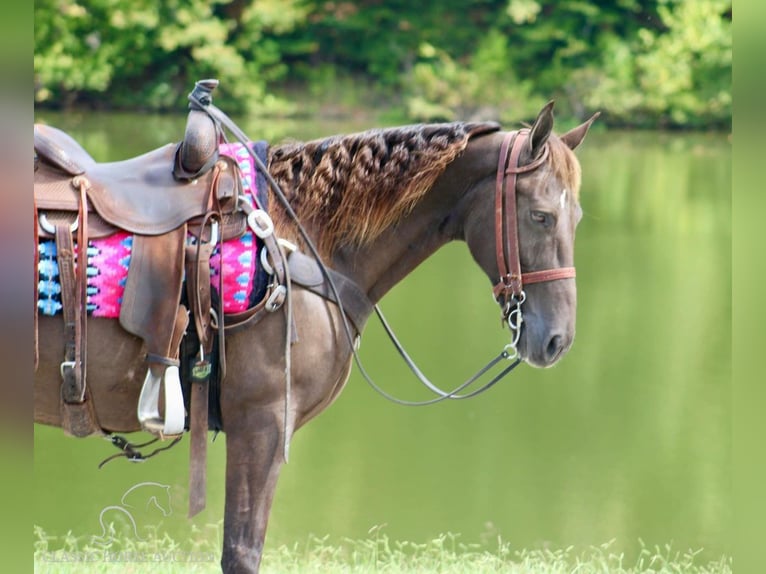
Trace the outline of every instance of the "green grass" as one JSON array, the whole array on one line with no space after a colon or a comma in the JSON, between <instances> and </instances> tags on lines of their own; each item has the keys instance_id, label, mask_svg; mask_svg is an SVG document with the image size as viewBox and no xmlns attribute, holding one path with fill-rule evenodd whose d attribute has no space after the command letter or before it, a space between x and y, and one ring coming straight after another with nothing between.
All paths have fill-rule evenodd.
<instances>
[{"instance_id":1,"label":"green grass","mask_svg":"<svg viewBox=\"0 0 766 574\"><path fill-rule=\"evenodd\" d=\"M726 556L712 562L701 560L701 551L678 551L669 546L648 548L642 542L637 557L631 560L613 549L614 541L580 550L574 548L518 550L499 538L492 547L460 543L458 535L446 534L424 543L391 540L377 528L372 528L369 539L357 540L346 539L332 544L328 538L312 538L305 543L266 549L261 570L262 574L433 574L687 574L732 574L732 559ZM35 572L41 574L186 574L219 573L220 544L209 540L220 540L220 526L211 526L212 531L195 531L198 542L188 541L183 545L164 534L141 541L129 536L103 544L70 536L50 537L39 526L35 532Z\"/></svg>"}]
</instances>

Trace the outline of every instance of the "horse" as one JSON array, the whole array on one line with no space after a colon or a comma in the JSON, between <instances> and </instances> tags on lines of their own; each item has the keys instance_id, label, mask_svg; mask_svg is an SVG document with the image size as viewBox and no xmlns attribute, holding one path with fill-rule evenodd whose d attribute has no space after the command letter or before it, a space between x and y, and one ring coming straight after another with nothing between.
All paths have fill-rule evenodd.
<instances>
[{"instance_id":1,"label":"horse","mask_svg":"<svg viewBox=\"0 0 766 574\"><path fill-rule=\"evenodd\" d=\"M454 240L463 241L477 264L489 279L504 319L509 321L519 359L536 368L552 367L570 350L575 336L576 290L573 265L575 229L582 216L579 198L582 169L573 151L584 139L596 115L563 135L554 134L552 101L540 111L531 127L506 132L495 122L462 122L410 125L272 146L268 153L268 171L288 203L276 201L274 185L269 190L269 209L278 237L289 240L297 251L305 250L310 240L329 269L351 281L374 304L440 247ZM353 366L354 344L349 338L348 322L337 303L299 285L293 285L289 295L291 321L275 312L256 324L226 335L226 376L221 386L220 405L226 444L225 505L221 566L224 573L254 573L259 571L272 499L285 456L284 448L293 433L330 406L342 391ZM135 408L146 368L141 340L123 330L115 319L87 318L89 388L98 420L106 433L140 431ZM34 382L35 421L60 427L60 349L64 328L60 317L39 317L39 359ZM284 385L288 360L290 387ZM518 317L523 301L523 323Z\"/></svg>"}]
</instances>

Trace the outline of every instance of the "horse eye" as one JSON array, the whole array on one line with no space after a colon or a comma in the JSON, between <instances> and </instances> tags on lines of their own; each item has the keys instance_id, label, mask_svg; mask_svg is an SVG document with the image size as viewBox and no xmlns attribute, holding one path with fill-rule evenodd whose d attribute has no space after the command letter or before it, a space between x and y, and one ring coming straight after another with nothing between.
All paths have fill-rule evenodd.
<instances>
[{"instance_id":1,"label":"horse eye","mask_svg":"<svg viewBox=\"0 0 766 574\"><path fill-rule=\"evenodd\" d=\"M530 211L530 216L533 222L540 224L546 227L550 225L552 221L552 217L548 213L535 210Z\"/></svg>"}]
</instances>

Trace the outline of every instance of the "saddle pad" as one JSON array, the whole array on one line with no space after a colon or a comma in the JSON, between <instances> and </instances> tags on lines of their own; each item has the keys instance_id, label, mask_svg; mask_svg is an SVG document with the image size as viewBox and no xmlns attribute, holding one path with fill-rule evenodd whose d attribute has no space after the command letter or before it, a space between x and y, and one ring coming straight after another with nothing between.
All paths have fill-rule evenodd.
<instances>
[{"instance_id":1,"label":"saddle pad","mask_svg":"<svg viewBox=\"0 0 766 574\"><path fill-rule=\"evenodd\" d=\"M118 318L129 267L133 237L131 233L120 231L110 236L88 241L87 258L87 313L93 317ZM261 241L248 229L242 236L218 245L211 258L211 283L217 291L221 269L223 264L223 304L225 313L236 313L244 311L258 302L258 251ZM39 254L38 311L44 315L56 315L62 311L55 240L42 238L39 243ZM265 185L262 176L256 173L254 161L241 143L228 143L220 145L220 152L235 159L241 170L244 196L253 205L264 205L259 199L265 197ZM189 242L196 240L190 236Z\"/></svg>"}]
</instances>

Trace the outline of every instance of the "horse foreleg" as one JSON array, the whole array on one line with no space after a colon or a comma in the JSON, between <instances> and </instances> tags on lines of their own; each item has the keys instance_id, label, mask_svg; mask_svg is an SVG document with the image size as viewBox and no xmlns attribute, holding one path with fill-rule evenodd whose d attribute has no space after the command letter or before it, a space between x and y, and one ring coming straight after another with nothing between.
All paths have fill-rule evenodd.
<instances>
[{"instance_id":1,"label":"horse foreleg","mask_svg":"<svg viewBox=\"0 0 766 574\"><path fill-rule=\"evenodd\" d=\"M273 497L282 462L282 417L277 414L276 409L261 408L246 413L238 420L227 420L226 440L227 460L223 550L221 563L224 574L256 573L259 569L266 529Z\"/></svg>"}]
</instances>

